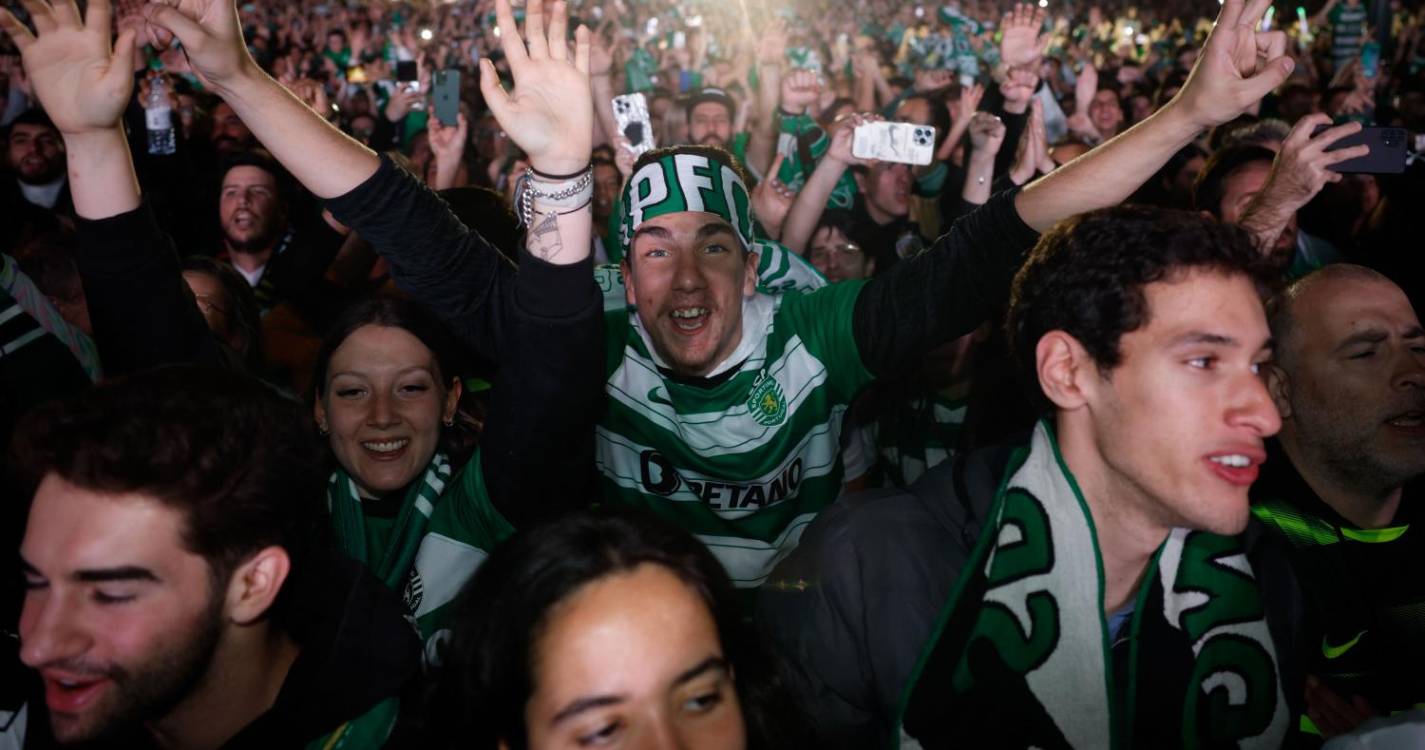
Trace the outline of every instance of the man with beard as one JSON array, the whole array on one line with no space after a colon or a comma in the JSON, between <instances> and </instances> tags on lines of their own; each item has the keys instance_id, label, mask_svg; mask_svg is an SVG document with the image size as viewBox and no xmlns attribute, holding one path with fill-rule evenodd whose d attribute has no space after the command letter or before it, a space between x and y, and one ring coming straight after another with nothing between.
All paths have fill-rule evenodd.
<instances>
[{"instance_id":1,"label":"man with beard","mask_svg":"<svg viewBox=\"0 0 1425 750\"><path fill-rule=\"evenodd\" d=\"M316 741L318 746L381 747L394 725L400 688L418 667L418 648L396 597L357 565L328 551L319 453L298 405L253 379L219 370L183 367L157 370L101 384L75 398L39 408L20 426L15 465L36 487L20 552L26 592L19 625L20 659L37 674L36 697L27 708L28 746L45 746L46 733L60 744L86 743L118 748L300 747Z\"/></svg>"},{"instance_id":2,"label":"man with beard","mask_svg":"<svg viewBox=\"0 0 1425 750\"><path fill-rule=\"evenodd\" d=\"M1236 144L1223 147L1206 163L1193 189L1193 200L1198 209L1227 223L1239 224L1250 232L1290 278L1298 278L1337 259L1339 253L1326 242L1299 230L1296 212L1312 200L1328 183L1339 182L1343 175L1330 169L1331 165L1369 153L1369 146L1361 145L1328 151L1338 140L1361 130L1359 123L1348 123L1313 134L1316 128L1331 124L1328 116L1317 114L1302 118L1292 130L1277 153L1261 145Z\"/></svg>"},{"instance_id":3,"label":"man with beard","mask_svg":"<svg viewBox=\"0 0 1425 750\"><path fill-rule=\"evenodd\" d=\"M1425 678L1418 667L1425 662L1425 626L1418 615L1425 607L1425 583L1417 573L1425 562L1425 399L1425 332L1403 291L1381 274L1360 266L1336 263L1294 282L1267 307L1278 353L1266 379L1284 423L1261 481L1252 487L1253 512L1291 545L1293 563L1314 617L1305 645L1310 649L1307 714L1317 730L1328 737L1348 730L1368 716L1406 710L1425 701Z\"/></svg>"},{"instance_id":4,"label":"man with beard","mask_svg":"<svg viewBox=\"0 0 1425 750\"><path fill-rule=\"evenodd\" d=\"M296 223L291 220L293 205L284 170L262 151L233 154L226 160L219 195L219 215L223 246L222 254L253 288L260 308L265 313L281 302L293 302L315 328L322 329L335 304L327 304L332 292L322 284L322 276L341 244L342 236L326 222L315 216L315 208L298 212L305 220Z\"/></svg>"},{"instance_id":5,"label":"man with beard","mask_svg":"<svg viewBox=\"0 0 1425 750\"><path fill-rule=\"evenodd\" d=\"M232 153L250 150L258 145L251 131L236 114L229 104L219 101L212 111L212 128L210 137L213 150L221 157Z\"/></svg>"},{"instance_id":6,"label":"man with beard","mask_svg":"<svg viewBox=\"0 0 1425 750\"><path fill-rule=\"evenodd\" d=\"M796 545L804 529L841 491L840 419L857 391L879 375L903 372L933 349L977 328L1003 302L1010 279L1037 233L1074 214L1119 203L1204 130L1231 119L1283 81L1292 68L1280 34L1257 34L1238 0L1227 0L1224 18L1192 78L1169 106L1088 156L1013 193L1003 193L960 221L927 252L868 282L846 282L807 293L765 294L746 180L725 151L701 145L650 151L640 157L624 190L620 237L626 303L605 314L607 404L596 432L596 463L604 479L603 502L649 510L698 535L722 561L736 585L755 588ZM243 46L234 13L220 10L227 0L187 0L179 7L150 3L145 18L179 37L194 68L227 99L286 167L389 261L398 283L440 315L474 349L487 345L491 324L482 307L496 278L470 258L471 231L454 220L439 199L389 161L341 134L258 70ZM578 225L578 244L586 247L591 128L589 32L580 28L571 54L566 3L530 2L526 11L528 48L516 34L503 34L501 44L518 81L513 94L502 90L493 65L482 58L481 91L496 114L528 114L531 132L520 135L549 150L532 159L529 181L546 181L568 205L567 214L529 216L533 241L556 256L569 257L562 230ZM851 130L843 127L830 144L827 158L851 165ZM509 2L496 0L499 26L515 28ZM578 102L580 110L554 111L549 102Z\"/></svg>"},{"instance_id":7,"label":"man with beard","mask_svg":"<svg viewBox=\"0 0 1425 750\"><path fill-rule=\"evenodd\" d=\"M62 219L73 218L73 209L67 185L65 148L58 132L42 110L37 108L24 112L12 122L5 135L7 176L0 185L0 209L6 229L0 242L0 251L9 252L24 238L35 233L59 228Z\"/></svg>"}]
</instances>

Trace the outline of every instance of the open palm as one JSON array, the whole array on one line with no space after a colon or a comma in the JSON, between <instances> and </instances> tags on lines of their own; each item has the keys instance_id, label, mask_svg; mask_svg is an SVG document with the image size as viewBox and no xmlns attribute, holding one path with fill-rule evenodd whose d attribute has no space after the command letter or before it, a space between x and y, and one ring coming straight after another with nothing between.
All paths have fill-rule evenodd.
<instances>
[{"instance_id":1,"label":"open palm","mask_svg":"<svg viewBox=\"0 0 1425 750\"><path fill-rule=\"evenodd\" d=\"M1000 51L1003 62L1010 67L1017 67L1037 63L1047 45L1049 37L1049 33L1039 34L1045 18L1045 10L1021 3L1005 15L1002 24L1002 36L1000 44Z\"/></svg>"},{"instance_id":2,"label":"open palm","mask_svg":"<svg viewBox=\"0 0 1425 750\"><path fill-rule=\"evenodd\" d=\"M109 34L111 14L109 0L90 0L87 20L82 18L73 0L59 0L53 7L41 1L28 4L37 34L32 34L8 11L0 8L0 26L16 43L33 90L47 114L61 132L73 134L111 129L118 123L129 100L133 85L132 71L135 33L130 29L119 36L116 49L111 47Z\"/></svg>"},{"instance_id":3,"label":"open palm","mask_svg":"<svg viewBox=\"0 0 1425 750\"><path fill-rule=\"evenodd\" d=\"M562 0L554 3L547 34L542 0L529 0L523 39L517 31L508 0L496 0L497 21L503 32L500 39L514 79L514 92L504 92L492 63L482 57L480 86L489 107L504 131L528 154L534 170L553 175L571 174L588 166L592 149L593 108L589 80L590 39L587 27L578 28L572 61L567 44L568 5Z\"/></svg>"}]
</instances>

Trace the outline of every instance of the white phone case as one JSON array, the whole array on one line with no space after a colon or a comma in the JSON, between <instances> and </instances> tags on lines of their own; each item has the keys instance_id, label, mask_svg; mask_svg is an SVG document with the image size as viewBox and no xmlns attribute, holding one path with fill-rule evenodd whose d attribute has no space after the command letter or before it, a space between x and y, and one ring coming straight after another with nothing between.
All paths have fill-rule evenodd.
<instances>
[{"instance_id":1,"label":"white phone case","mask_svg":"<svg viewBox=\"0 0 1425 750\"><path fill-rule=\"evenodd\" d=\"M612 104L619 132L627 138L635 156L639 155L655 147L655 142L645 96L641 93L613 97Z\"/></svg>"},{"instance_id":2,"label":"white phone case","mask_svg":"<svg viewBox=\"0 0 1425 750\"><path fill-rule=\"evenodd\" d=\"M856 127L853 138L852 153L856 158L871 159L916 165L926 165L932 161L935 149L935 128L912 123L890 122L873 122Z\"/></svg>"}]
</instances>

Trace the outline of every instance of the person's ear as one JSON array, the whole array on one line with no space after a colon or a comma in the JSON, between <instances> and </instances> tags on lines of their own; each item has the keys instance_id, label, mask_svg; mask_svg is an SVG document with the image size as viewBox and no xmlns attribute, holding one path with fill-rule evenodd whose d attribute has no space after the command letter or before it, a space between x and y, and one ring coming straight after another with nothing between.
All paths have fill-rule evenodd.
<instances>
[{"instance_id":1,"label":"person's ear","mask_svg":"<svg viewBox=\"0 0 1425 750\"><path fill-rule=\"evenodd\" d=\"M758 272L760 261L760 256L758 252L749 250L745 253L744 264L744 275L742 292L744 297L752 297L756 292L758 281Z\"/></svg>"},{"instance_id":2,"label":"person's ear","mask_svg":"<svg viewBox=\"0 0 1425 750\"><path fill-rule=\"evenodd\" d=\"M313 411L314 419L319 431L324 434L329 432L329 428L326 411L323 399L319 394L313 401Z\"/></svg>"},{"instance_id":3,"label":"person's ear","mask_svg":"<svg viewBox=\"0 0 1425 750\"><path fill-rule=\"evenodd\" d=\"M866 194L866 179L864 174L859 171L853 171L853 177L859 194Z\"/></svg>"},{"instance_id":4,"label":"person's ear","mask_svg":"<svg viewBox=\"0 0 1425 750\"><path fill-rule=\"evenodd\" d=\"M1045 396L1060 410L1069 411L1080 408L1089 402L1093 385L1089 379L1099 379L1098 366L1079 341L1071 335L1061 330L1054 330L1043 335L1035 346L1036 371L1040 387Z\"/></svg>"},{"instance_id":5,"label":"person's ear","mask_svg":"<svg viewBox=\"0 0 1425 750\"><path fill-rule=\"evenodd\" d=\"M1290 380L1284 370L1279 366L1273 363L1264 364L1266 385L1269 393L1282 419L1286 420L1292 416L1290 397Z\"/></svg>"},{"instance_id":6,"label":"person's ear","mask_svg":"<svg viewBox=\"0 0 1425 750\"><path fill-rule=\"evenodd\" d=\"M636 295L634 283L631 273L631 265L626 254L620 263L620 271L624 282L626 303L631 307L636 307ZM632 253L634 248L630 247L627 253Z\"/></svg>"},{"instance_id":7,"label":"person's ear","mask_svg":"<svg viewBox=\"0 0 1425 750\"><path fill-rule=\"evenodd\" d=\"M263 548L251 556L234 570L228 582L225 603L225 612L228 619L239 625L249 625L259 620L268 613L289 576L292 563L286 549L274 545Z\"/></svg>"},{"instance_id":8,"label":"person's ear","mask_svg":"<svg viewBox=\"0 0 1425 750\"><path fill-rule=\"evenodd\" d=\"M463 385L459 377L452 377L446 397L443 415L443 422L447 424L452 424L457 412L460 398L463 392Z\"/></svg>"}]
</instances>

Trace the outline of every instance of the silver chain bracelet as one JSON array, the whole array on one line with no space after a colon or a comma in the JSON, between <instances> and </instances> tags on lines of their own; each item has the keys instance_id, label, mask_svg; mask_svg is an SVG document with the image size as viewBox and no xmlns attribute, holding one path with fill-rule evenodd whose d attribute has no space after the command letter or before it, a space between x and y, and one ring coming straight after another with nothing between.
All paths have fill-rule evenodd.
<instances>
[{"instance_id":1,"label":"silver chain bracelet","mask_svg":"<svg viewBox=\"0 0 1425 750\"><path fill-rule=\"evenodd\" d=\"M592 167L588 167L566 187L549 193L540 191L535 185L542 181L532 169L527 169L522 177L519 191L520 221L525 227L532 226L533 214L532 202L536 197L551 204L551 208L568 208L576 210L587 204L587 200L592 194Z\"/></svg>"}]
</instances>

